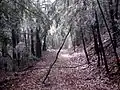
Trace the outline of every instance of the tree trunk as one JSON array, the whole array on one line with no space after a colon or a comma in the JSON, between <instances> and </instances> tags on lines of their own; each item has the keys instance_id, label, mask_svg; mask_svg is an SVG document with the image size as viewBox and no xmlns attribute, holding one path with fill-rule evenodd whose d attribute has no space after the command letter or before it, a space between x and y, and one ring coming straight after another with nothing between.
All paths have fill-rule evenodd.
<instances>
[{"instance_id":1,"label":"tree trunk","mask_svg":"<svg viewBox=\"0 0 120 90\"><path fill-rule=\"evenodd\" d=\"M109 12L111 20L110 19L112 28L113 36L113 43L116 50L117 45L116 36L117 28L115 24L116 24L114 18L115 20L114 16L115 17L114 13L113 4L112 0L109 0Z\"/></svg>"},{"instance_id":2,"label":"tree trunk","mask_svg":"<svg viewBox=\"0 0 120 90\"><path fill-rule=\"evenodd\" d=\"M6 57L7 51L7 41L5 39L3 43L2 41L2 56L5 57Z\"/></svg>"},{"instance_id":3,"label":"tree trunk","mask_svg":"<svg viewBox=\"0 0 120 90\"><path fill-rule=\"evenodd\" d=\"M103 44L101 38L99 27L98 16L97 17L97 12L95 11L96 22L97 30L98 37L100 48L103 54L103 55L105 66L107 73L109 73L109 71L107 61L104 49Z\"/></svg>"},{"instance_id":4,"label":"tree trunk","mask_svg":"<svg viewBox=\"0 0 120 90\"><path fill-rule=\"evenodd\" d=\"M116 5L115 14L115 18L118 19L118 14L119 4L119 0L115 0Z\"/></svg>"},{"instance_id":5,"label":"tree trunk","mask_svg":"<svg viewBox=\"0 0 120 90\"><path fill-rule=\"evenodd\" d=\"M24 40L26 48L27 49L28 45L27 47L27 42L26 31L24 31Z\"/></svg>"},{"instance_id":6,"label":"tree trunk","mask_svg":"<svg viewBox=\"0 0 120 90\"><path fill-rule=\"evenodd\" d=\"M85 42L84 39L83 32L81 28L81 33L83 45L85 54L87 59L87 63L90 64L89 58L88 55L86 48Z\"/></svg>"},{"instance_id":7,"label":"tree trunk","mask_svg":"<svg viewBox=\"0 0 120 90\"><path fill-rule=\"evenodd\" d=\"M97 34L95 33L97 33L94 26L93 25L92 29L94 41L94 45L95 51L97 55L98 59L97 66L100 66L100 55L98 43L97 38Z\"/></svg>"},{"instance_id":8,"label":"tree trunk","mask_svg":"<svg viewBox=\"0 0 120 90\"><path fill-rule=\"evenodd\" d=\"M13 51L13 59L16 59L15 46L16 48L16 36L15 31L16 30L12 29L12 39Z\"/></svg>"},{"instance_id":9,"label":"tree trunk","mask_svg":"<svg viewBox=\"0 0 120 90\"><path fill-rule=\"evenodd\" d=\"M20 37L19 32L20 34L20 29L17 29L16 32L16 44L18 44L20 40L19 39Z\"/></svg>"},{"instance_id":10,"label":"tree trunk","mask_svg":"<svg viewBox=\"0 0 120 90\"><path fill-rule=\"evenodd\" d=\"M29 29L27 29L28 35L27 36L28 46L28 50L30 53L30 47L29 49L30 45L30 33Z\"/></svg>"},{"instance_id":11,"label":"tree trunk","mask_svg":"<svg viewBox=\"0 0 120 90\"><path fill-rule=\"evenodd\" d=\"M43 51L46 51L47 49L46 41L47 37L47 33L46 31L44 38L43 49Z\"/></svg>"},{"instance_id":12,"label":"tree trunk","mask_svg":"<svg viewBox=\"0 0 120 90\"><path fill-rule=\"evenodd\" d=\"M35 55L34 46L33 33L33 29L31 29L31 52L34 56Z\"/></svg>"},{"instance_id":13,"label":"tree trunk","mask_svg":"<svg viewBox=\"0 0 120 90\"><path fill-rule=\"evenodd\" d=\"M39 31L40 30L36 29L36 57L40 58L41 56L41 43L39 35Z\"/></svg>"}]
</instances>

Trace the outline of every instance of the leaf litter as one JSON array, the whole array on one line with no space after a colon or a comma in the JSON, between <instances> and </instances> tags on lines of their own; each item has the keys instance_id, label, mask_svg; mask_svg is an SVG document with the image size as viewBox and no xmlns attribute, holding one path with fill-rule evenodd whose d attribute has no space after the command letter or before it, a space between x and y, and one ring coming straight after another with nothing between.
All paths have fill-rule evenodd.
<instances>
[{"instance_id":1,"label":"leaf litter","mask_svg":"<svg viewBox=\"0 0 120 90\"><path fill-rule=\"evenodd\" d=\"M56 55L56 51L55 50L53 51L54 50L50 51L44 52L44 54L40 61L35 64L34 66L27 70L22 72L17 72L11 75L12 78L16 78L17 79L12 79L8 81L8 82L1 85L0 84L0 89L3 90L120 90L119 88L119 84L116 83L111 81L106 75L104 72L106 70L97 68L96 64L87 65L85 56L83 51L79 52L72 52L68 50L62 50L59 56L58 60L52 69L52 70L46 82L47 82L45 85L43 84L42 83L44 76L45 76L50 65L53 61L54 60ZM69 68L70 67L72 68Z\"/></svg>"}]
</instances>

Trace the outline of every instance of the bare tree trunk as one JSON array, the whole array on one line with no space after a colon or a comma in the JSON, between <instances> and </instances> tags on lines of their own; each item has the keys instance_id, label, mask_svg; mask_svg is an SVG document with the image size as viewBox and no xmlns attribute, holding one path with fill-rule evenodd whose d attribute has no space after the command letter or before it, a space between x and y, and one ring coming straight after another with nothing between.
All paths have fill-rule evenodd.
<instances>
[{"instance_id":1,"label":"bare tree trunk","mask_svg":"<svg viewBox=\"0 0 120 90\"><path fill-rule=\"evenodd\" d=\"M41 43L39 35L39 31L36 27L36 57L40 58L41 56Z\"/></svg>"},{"instance_id":2,"label":"bare tree trunk","mask_svg":"<svg viewBox=\"0 0 120 90\"><path fill-rule=\"evenodd\" d=\"M118 19L118 14L119 4L119 0L115 0L116 5L115 14L115 18Z\"/></svg>"},{"instance_id":3,"label":"bare tree trunk","mask_svg":"<svg viewBox=\"0 0 120 90\"><path fill-rule=\"evenodd\" d=\"M45 82L48 77L50 73L52 68L56 62L58 58L59 54L65 43L65 41L66 41L68 36L71 31L71 26L66 36L65 37L65 38L62 44L57 53L56 57L54 61L50 66L46 75L42 83L45 84Z\"/></svg>"},{"instance_id":4,"label":"bare tree trunk","mask_svg":"<svg viewBox=\"0 0 120 90\"><path fill-rule=\"evenodd\" d=\"M97 34L95 33L97 33L95 29L96 29L94 25L92 28L92 29L94 41L94 46L96 54L97 54L98 60L97 66L100 66L100 59L99 48L97 38Z\"/></svg>"},{"instance_id":5,"label":"bare tree trunk","mask_svg":"<svg viewBox=\"0 0 120 90\"><path fill-rule=\"evenodd\" d=\"M27 29L28 35L27 35L28 47L28 51L30 52L31 51L29 47L30 47L30 33L29 29Z\"/></svg>"},{"instance_id":6,"label":"bare tree trunk","mask_svg":"<svg viewBox=\"0 0 120 90\"><path fill-rule=\"evenodd\" d=\"M98 5L102 15L104 21L108 32L110 37L110 38L113 48L115 56L116 56L118 68L120 66L119 62L119 58L117 52L116 51L116 47L114 46L114 42L113 42L111 33L106 20L102 9L100 4L99 0L97 0Z\"/></svg>"},{"instance_id":7,"label":"bare tree trunk","mask_svg":"<svg viewBox=\"0 0 120 90\"><path fill-rule=\"evenodd\" d=\"M99 27L98 16L97 17L97 12L95 11L96 22L97 30L98 38L100 46L100 48L102 51L104 59L105 67L108 74L109 72L107 61L104 49L103 44L101 38Z\"/></svg>"},{"instance_id":8,"label":"bare tree trunk","mask_svg":"<svg viewBox=\"0 0 120 90\"><path fill-rule=\"evenodd\" d=\"M83 45L85 54L87 59L87 63L90 64L89 58L88 55L86 48L85 42L84 39L83 32L81 28L81 33Z\"/></svg>"},{"instance_id":9,"label":"bare tree trunk","mask_svg":"<svg viewBox=\"0 0 120 90\"><path fill-rule=\"evenodd\" d=\"M46 41L47 37L47 31L45 31L44 41L43 46L43 51L46 51L47 49Z\"/></svg>"},{"instance_id":10,"label":"bare tree trunk","mask_svg":"<svg viewBox=\"0 0 120 90\"><path fill-rule=\"evenodd\" d=\"M31 28L31 52L34 56L35 55L34 46L33 34L33 30Z\"/></svg>"},{"instance_id":11,"label":"bare tree trunk","mask_svg":"<svg viewBox=\"0 0 120 90\"><path fill-rule=\"evenodd\" d=\"M16 43L17 45L20 41L20 29L17 29L16 32ZM20 52L18 52L16 53L17 59L18 68L20 65ZM17 27L18 27L18 26L17 25Z\"/></svg>"},{"instance_id":12,"label":"bare tree trunk","mask_svg":"<svg viewBox=\"0 0 120 90\"><path fill-rule=\"evenodd\" d=\"M20 29L17 29L16 32L16 43L18 44L20 40L19 39L20 37L19 32L20 34Z\"/></svg>"},{"instance_id":13,"label":"bare tree trunk","mask_svg":"<svg viewBox=\"0 0 120 90\"><path fill-rule=\"evenodd\" d=\"M15 46L16 48L16 36L14 28L12 31L12 39L13 51L13 59L16 59Z\"/></svg>"},{"instance_id":14,"label":"bare tree trunk","mask_svg":"<svg viewBox=\"0 0 120 90\"><path fill-rule=\"evenodd\" d=\"M112 0L109 0L109 12L111 20L110 19L112 28L113 36L113 43L116 50L117 45L116 36L117 28L115 24L117 23L115 22L114 18L115 20L114 16L115 18L114 11L113 4Z\"/></svg>"},{"instance_id":15,"label":"bare tree trunk","mask_svg":"<svg viewBox=\"0 0 120 90\"><path fill-rule=\"evenodd\" d=\"M26 48L28 47L27 44L26 32L25 30L24 33L24 40Z\"/></svg>"},{"instance_id":16,"label":"bare tree trunk","mask_svg":"<svg viewBox=\"0 0 120 90\"><path fill-rule=\"evenodd\" d=\"M2 56L5 57L6 57L7 51L7 41L5 39L3 43L2 41Z\"/></svg>"},{"instance_id":17,"label":"bare tree trunk","mask_svg":"<svg viewBox=\"0 0 120 90\"><path fill-rule=\"evenodd\" d=\"M14 66L16 58L15 48L16 46L16 34L14 29L12 29L12 41L13 53L12 58L13 56L13 65L12 70L15 71L15 66Z\"/></svg>"}]
</instances>

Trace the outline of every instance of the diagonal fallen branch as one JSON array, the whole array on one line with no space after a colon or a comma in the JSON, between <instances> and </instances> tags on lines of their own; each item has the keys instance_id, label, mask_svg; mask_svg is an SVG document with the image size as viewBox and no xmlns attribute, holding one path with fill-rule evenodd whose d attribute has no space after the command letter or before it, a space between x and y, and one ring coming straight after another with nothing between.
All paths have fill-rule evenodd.
<instances>
[{"instance_id":1,"label":"diagonal fallen branch","mask_svg":"<svg viewBox=\"0 0 120 90\"><path fill-rule=\"evenodd\" d=\"M71 30L71 25L70 28L66 36L65 37L65 38L62 44L57 53L56 57L54 61L50 66L46 75L42 83L45 84L45 82L49 75L51 71L51 70L56 62L58 58L60 52L63 47L68 36Z\"/></svg>"}]
</instances>

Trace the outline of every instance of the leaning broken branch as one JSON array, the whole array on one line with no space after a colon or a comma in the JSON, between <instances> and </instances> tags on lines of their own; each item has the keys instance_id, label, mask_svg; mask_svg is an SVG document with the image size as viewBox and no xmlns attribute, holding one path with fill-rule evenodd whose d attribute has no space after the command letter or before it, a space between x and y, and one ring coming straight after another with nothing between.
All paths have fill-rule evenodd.
<instances>
[{"instance_id":1,"label":"leaning broken branch","mask_svg":"<svg viewBox=\"0 0 120 90\"><path fill-rule=\"evenodd\" d=\"M56 57L54 61L50 66L48 71L42 83L45 84L45 82L49 75L51 71L51 70L56 62L58 58L60 52L63 47L68 36L71 30L71 25L70 28L66 36L65 37L65 38L62 44L57 53Z\"/></svg>"}]
</instances>

